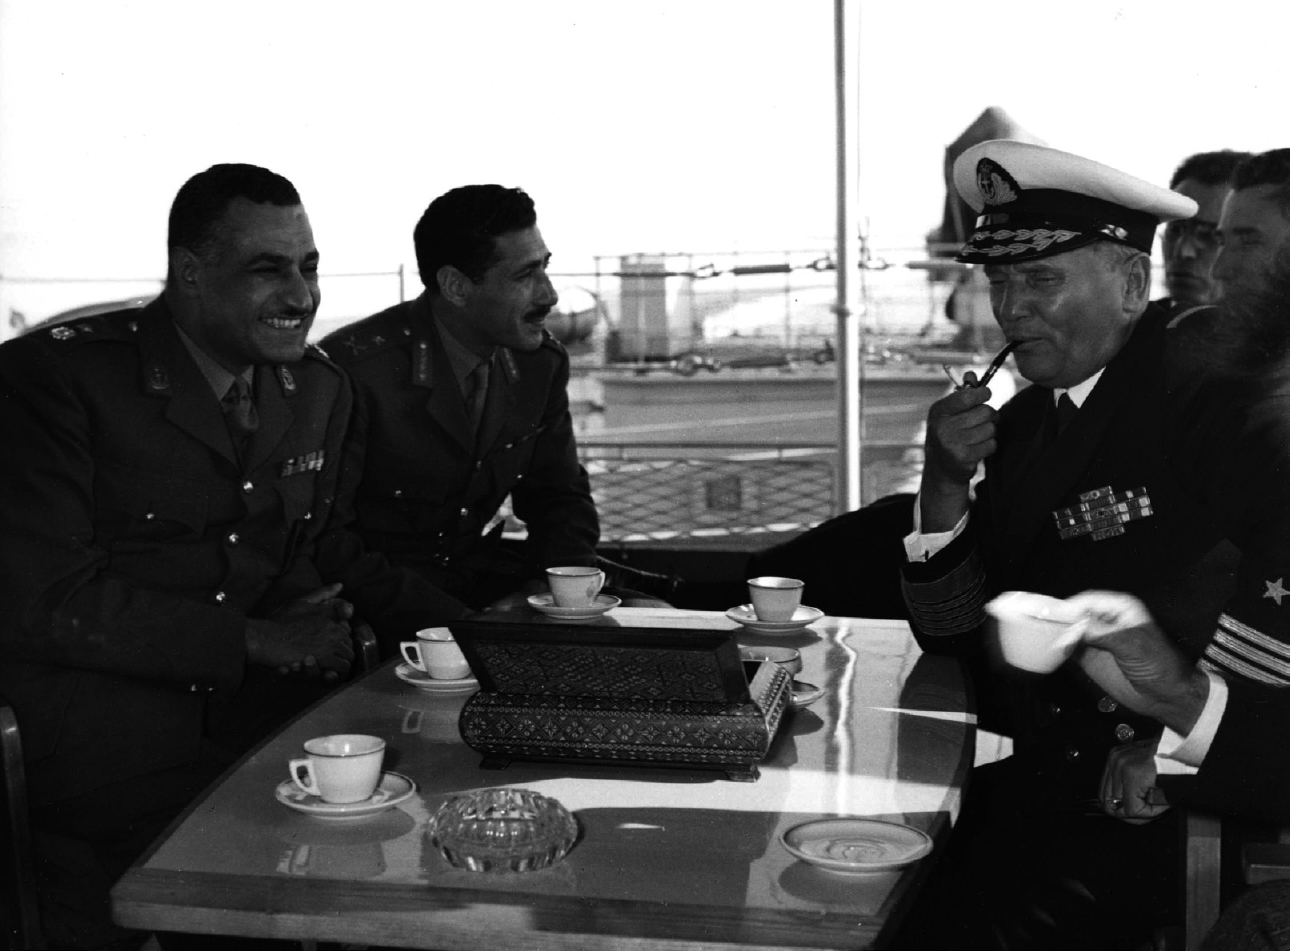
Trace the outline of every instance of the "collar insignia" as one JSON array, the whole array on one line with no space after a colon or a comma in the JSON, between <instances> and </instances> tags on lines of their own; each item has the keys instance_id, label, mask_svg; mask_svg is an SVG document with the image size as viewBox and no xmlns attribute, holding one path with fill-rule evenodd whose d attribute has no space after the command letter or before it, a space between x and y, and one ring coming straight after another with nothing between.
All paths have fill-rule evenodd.
<instances>
[{"instance_id":1,"label":"collar insignia","mask_svg":"<svg viewBox=\"0 0 1290 951\"><path fill-rule=\"evenodd\" d=\"M996 206L1008 203L1017 199L1020 187L1008 172L995 162L987 158L983 158L977 164L977 185L986 206Z\"/></svg>"},{"instance_id":2,"label":"collar insignia","mask_svg":"<svg viewBox=\"0 0 1290 951\"><path fill-rule=\"evenodd\" d=\"M1110 485L1079 494L1078 505L1053 511L1060 540L1069 540L1085 537L1094 542L1125 534L1125 523L1151 516L1153 512L1151 500L1144 487L1115 492Z\"/></svg>"},{"instance_id":3,"label":"collar insignia","mask_svg":"<svg viewBox=\"0 0 1290 951\"><path fill-rule=\"evenodd\" d=\"M1290 593L1283 585L1283 578L1279 578L1274 581L1264 581L1267 589L1262 597L1273 599L1278 607L1281 606L1281 602L1283 597Z\"/></svg>"},{"instance_id":4,"label":"collar insignia","mask_svg":"<svg viewBox=\"0 0 1290 951\"><path fill-rule=\"evenodd\" d=\"M294 378L289 369L285 366L278 366L278 373L282 387L288 395L293 395L296 391L297 387Z\"/></svg>"}]
</instances>

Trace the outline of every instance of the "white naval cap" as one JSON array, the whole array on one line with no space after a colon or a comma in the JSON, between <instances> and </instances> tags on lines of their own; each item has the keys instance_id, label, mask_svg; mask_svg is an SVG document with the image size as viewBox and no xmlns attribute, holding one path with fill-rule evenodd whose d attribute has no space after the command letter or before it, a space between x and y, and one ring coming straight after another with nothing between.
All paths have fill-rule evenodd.
<instances>
[{"instance_id":1,"label":"white naval cap","mask_svg":"<svg viewBox=\"0 0 1290 951\"><path fill-rule=\"evenodd\" d=\"M960 261L979 263L1008 263L1066 252L1099 240L1113 240L1150 253L1157 227L1162 222L1192 217L1199 208L1194 200L1089 159L1048 147L1005 139L985 141L964 151L955 162L953 172L955 187L963 199L980 214L974 232L957 256Z\"/></svg>"}]
</instances>

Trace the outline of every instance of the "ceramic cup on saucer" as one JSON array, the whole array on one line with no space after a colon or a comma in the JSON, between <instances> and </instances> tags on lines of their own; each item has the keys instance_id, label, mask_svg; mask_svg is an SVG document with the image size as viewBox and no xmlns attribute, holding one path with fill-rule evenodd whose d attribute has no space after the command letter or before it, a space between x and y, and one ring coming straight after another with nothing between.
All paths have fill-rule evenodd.
<instances>
[{"instance_id":1,"label":"ceramic cup on saucer","mask_svg":"<svg viewBox=\"0 0 1290 951\"><path fill-rule=\"evenodd\" d=\"M804 582L796 579L773 576L764 576L750 579L747 582L749 594L757 619L761 621L781 622L790 620L801 603Z\"/></svg>"},{"instance_id":2,"label":"ceramic cup on saucer","mask_svg":"<svg viewBox=\"0 0 1290 951\"><path fill-rule=\"evenodd\" d=\"M774 663L783 668L791 678L802 671L802 662L800 652L796 649L784 647L746 647L741 649L741 659L752 662L769 662Z\"/></svg>"},{"instance_id":3,"label":"ceramic cup on saucer","mask_svg":"<svg viewBox=\"0 0 1290 951\"><path fill-rule=\"evenodd\" d=\"M555 603L559 608L585 608L591 605L600 591L605 581L604 572L593 567L575 566L559 566L546 569L547 580Z\"/></svg>"},{"instance_id":4,"label":"ceramic cup on saucer","mask_svg":"<svg viewBox=\"0 0 1290 951\"><path fill-rule=\"evenodd\" d=\"M1036 673L1053 672L1073 654L1080 641L1087 620L1083 614L1059 599L1035 593L1014 591L1001 594L986 605L985 610L994 619L999 645L1004 659L1013 666Z\"/></svg>"},{"instance_id":5,"label":"ceramic cup on saucer","mask_svg":"<svg viewBox=\"0 0 1290 951\"><path fill-rule=\"evenodd\" d=\"M405 641L400 644L400 651L411 666L425 673L431 678L437 680L457 680L467 677L471 671L467 661L447 627L421 629L416 634L417 641Z\"/></svg>"},{"instance_id":6,"label":"ceramic cup on saucer","mask_svg":"<svg viewBox=\"0 0 1290 951\"><path fill-rule=\"evenodd\" d=\"M371 797L379 782L386 743L384 739L375 736L354 734L338 734L313 738L303 744L308 757L290 760L289 771L293 783L306 793L317 796L327 803L349 803L360 802Z\"/></svg>"}]
</instances>

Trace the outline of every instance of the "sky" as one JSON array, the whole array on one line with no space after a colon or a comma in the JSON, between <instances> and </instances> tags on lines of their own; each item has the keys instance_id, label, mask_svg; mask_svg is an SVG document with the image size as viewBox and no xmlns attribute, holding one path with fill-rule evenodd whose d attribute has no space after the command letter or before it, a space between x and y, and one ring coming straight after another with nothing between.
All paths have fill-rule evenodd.
<instances>
[{"instance_id":1,"label":"sky","mask_svg":"<svg viewBox=\"0 0 1290 951\"><path fill-rule=\"evenodd\" d=\"M362 315L397 300L396 268L407 265L407 294L418 293L410 231L428 201L455 185L486 181L522 186L534 197L555 270L583 271L594 256L637 252L825 248L835 239L833 0L514 0L231 1L191 3L162 0L0 0L0 334L12 307L37 320L61 308L155 288L164 269L166 213L184 179L215 162L244 161L267 166L293 179L310 214L325 276L323 313ZM1185 154L1224 147L1260 150L1290 144L1290 84L1283 67L1290 6L1255 0L1159 0L965 3L934 0L847 0L860 22L853 41L859 216L875 248L913 248L940 219L943 150L986 106L997 105L1043 140L1163 184ZM33 283L70 278L143 278L142 284Z\"/></svg>"}]
</instances>

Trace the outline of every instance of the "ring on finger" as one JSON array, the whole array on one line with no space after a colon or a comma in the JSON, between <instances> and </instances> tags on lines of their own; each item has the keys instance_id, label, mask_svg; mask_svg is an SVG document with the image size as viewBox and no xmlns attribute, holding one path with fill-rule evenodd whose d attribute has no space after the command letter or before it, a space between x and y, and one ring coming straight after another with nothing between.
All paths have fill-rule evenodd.
<instances>
[{"instance_id":1,"label":"ring on finger","mask_svg":"<svg viewBox=\"0 0 1290 951\"><path fill-rule=\"evenodd\" d=\"M1121 797L1109 797L1104 800L1105 805L1114 810L1122 808L1125 800Z\"/></svg>"}]
</instances>

